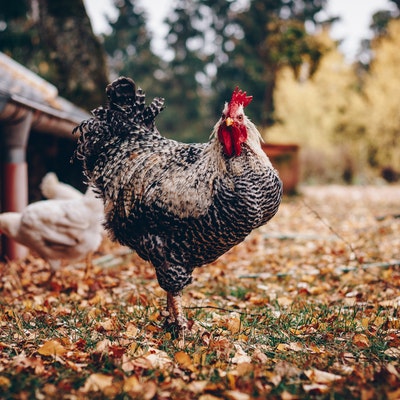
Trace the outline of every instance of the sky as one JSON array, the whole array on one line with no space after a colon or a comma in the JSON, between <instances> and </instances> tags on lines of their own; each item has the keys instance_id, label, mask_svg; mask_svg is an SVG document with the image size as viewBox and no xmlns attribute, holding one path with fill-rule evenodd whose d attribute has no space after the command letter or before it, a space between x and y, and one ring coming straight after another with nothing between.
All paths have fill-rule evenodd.
<instances>
[{"instance_id":1,"label":"sky","mask_svg":"<svg viewBox=\"0 0 400 400\"><path fill-rule=\"evenodd\" d=\"M373 13L379 10L390 9L391 7L389 0L328 0L327 15L332 16L341 16L341 22L334 24L331 30L331 35L334 40L343 40L339 48L343 53L349 62L355 61L360 45L360 41L366 38L370 38L372 34L369 27ZM164 47L164 43L163 39L167 33L167 28L162 22L171 6L172 0L140 0L141 5L147 12L149 16L149 26L154 35L154 39L152 45L155 52L160 55ZM104 15L108 15L111 19L116 17L116 12L113 6L113 0L84 0L87 11L92 23L93 29L96 34L104 32L109 28Z\"/></svg>"}]
</instances>

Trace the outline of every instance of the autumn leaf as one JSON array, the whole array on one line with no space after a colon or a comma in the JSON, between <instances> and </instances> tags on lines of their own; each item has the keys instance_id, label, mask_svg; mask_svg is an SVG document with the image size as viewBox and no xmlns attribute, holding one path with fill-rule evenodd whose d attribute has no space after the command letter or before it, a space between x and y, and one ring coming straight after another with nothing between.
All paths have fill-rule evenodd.
<instances>
[{"instance_id":1,"label":"autumn leaf","mask_svg":"<svg viewBox=\"0 0 400 400\"><path fill-rule=\"evenodd\" d=\"M64 347L64 346L60 344L61 343L56 340L51 340L46 342L38 349L38 353L45 356L63 356L67 351Z\"/></svg>"},{"instance_id":2,"label":"autumn leaf","mask_svg":"<svg viewBox=\"0 0 400 400\"><path fill-rule=\"evenodd\" d=\"M175 353L174 359L179 365L185 369L195 372L196 370L195 366L193 364L191 357L186 353L182 351Z\"/></svg>"},{"instance_id":3,"label":"autumn leaf","mask_svg":"<svg viewBox=\"0 0 400 400\"><path fill-rule=\"evenodd\" d=\"M11 386L11 382L8 378L4 376L0 376L0 387L3 388L7 388Z\"/></svg>"},{"instance_id":4,"label":"autumn leaf","mask_svg":"<svg viewBox=\"0 0 400 400\"><path fill-rule=\"evenodd\" d=\"M82 390L85 394L86 393L93 391L95 392L98 391L104 392L104 390L112 385L113 380L113 376L108 375L100 373L94 373L89 376L85 382L85 384Z\"/></svg>"},{"instance_id":5,"label":"autumn leaf","mask_svg":"<svg viewBox=\"0 0 400 400\"><path fill-rule=\"evenodd\" d=\"M303 387L304 391L307 393L313 394L314 395L326 393L330 390L329 386L324 384L316 383L312 383L314 384L304 384Z\"/></svg>"},{"instance_id":6,"label":"autumn leaf","mask_svg":"<svg viewBox=\"0 0 400 400\"><path fill-rule=\"evenodd\" d=\"M250 398L251 398L249 394L237 391L231 390L224 392L224 398L226 398L228 400L250 400Z\"/></svg>"},{"instance_id":7,"label":"autumn leaf","mask_svg":"<svg viewBox=\"0 0 400 400\"><path fill-rule=\"evenodd\" d=\"M236 351L232 359L231 360L232 363L237 364L246 363L250 363L251 361L251 357L247 355L247 354L239 344L235 344L234 346Z\"/></svg>"},{"instance_id":8,"label":"autumn leaf","mask_svg":"<svg viewBox=\"0 0 400 400\"><path fill-rule=\"evenodd\" d=\"M304 374L314 383L324 384L328 384L342 379L342 376L323 371L317 369L314 369L310 370L304 371Z\"/></svg>"},{"instance_id":9,"label":"autumn leaf","mask_svg":"<svg viewBox=\"0 0 400 400\"><path fill-rule=\"evenodd\" d=\"M152 267L132 251L121 260L122 246L110 242L98 258L118 259L118 263L97 267L94 277L84 278L85 265L79 263L59 269L50 288L44 284L49 274L49 266L36 256L18 262L0 263L2 300L0 307L0 390L2 398L54 398L61 393L67 398L139 398L143 400L175 398L207 400L269 398L292 400L322 397L348 398L349 392L354 398L398 400L400 383L400 319L398 315L400 276L399 248L400 226L397 216L400 185L376 187L302 187L302 195L284 200L276 217L214 263L195 270L193 284L183 293L184 311L193 323L190 331L180 339L163 327L163 311L166 305L165 294L159 287ZM387 215L383 220L376 220L375 215ZM333 235L328 225L344 238ZM313 213L314 209L324 222Z\"/></svg>"},{"instance_id":10,"label":"autumn leaf","mask_svg":"<svg viewBox=\"0 0 400 400\"><path fill-rule=\"evenodd\" d=\"M353 342L357 347L364 348L370 347L370 342L368 338L365 334L355 334L353 337Z\"/></svg>"}]
</instances>

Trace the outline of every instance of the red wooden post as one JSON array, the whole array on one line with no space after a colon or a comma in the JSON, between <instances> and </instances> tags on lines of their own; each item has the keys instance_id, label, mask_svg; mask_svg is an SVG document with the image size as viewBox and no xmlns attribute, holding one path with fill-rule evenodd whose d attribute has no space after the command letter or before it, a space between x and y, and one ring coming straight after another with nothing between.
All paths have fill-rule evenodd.
<instances>
[{"instance_id":1,"label":"red wooden post","mask_svg":"<svg viewBox=\"0 0 400 400\"><path fill-rule=\"evenodd\" d=\"M1 191L2 197L2 212L18 212L23 210L28 204L28 172L26 160L26 148L31 127L32 116L32 112L28 111L2 125L1 135L2 155L1 159L2 163ZM12 240L3 236L1 250L6 259L17 259L26 256L28 249Z\"/></svg>"}]
</instances>

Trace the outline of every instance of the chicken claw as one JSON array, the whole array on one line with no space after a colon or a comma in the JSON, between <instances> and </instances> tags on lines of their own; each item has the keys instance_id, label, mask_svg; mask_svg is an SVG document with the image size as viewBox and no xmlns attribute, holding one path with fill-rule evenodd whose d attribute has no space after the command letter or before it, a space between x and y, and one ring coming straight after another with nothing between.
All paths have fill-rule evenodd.
<instances>
[{"instance_id":1,"label":"chicken claw","mask_svg":"<svg viewBox=\"0 0 400 400\"><path fill-rule=\"evenodd\" d=\"M182 307L182 293L180 292L176 293L176 294L168 292L167 295L167 310L168 314L167 321L167 325L175 325L179 332L183 332L188 330L188 323L186 318L184 315Z\"/></svg>"}]
</instances>

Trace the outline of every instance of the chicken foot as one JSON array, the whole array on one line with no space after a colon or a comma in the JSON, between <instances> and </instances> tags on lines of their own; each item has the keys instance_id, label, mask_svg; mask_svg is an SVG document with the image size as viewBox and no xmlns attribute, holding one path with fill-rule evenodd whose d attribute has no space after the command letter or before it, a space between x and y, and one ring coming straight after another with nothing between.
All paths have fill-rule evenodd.
<instances>
[{"instance_id":1,"label":"chicken foot","mask_svg":"<svg viewBox=\"0 0 400 400\"><path fill-rule=\"evenodd\" d=\"M182 292L175 293L167 292L167 309L168 315L166 323L170 325L175 325L179 331L184 331L188 329L188 325L187 320L184 315L182 305Z\"/></svg>"}]
</instances>

